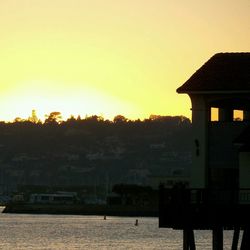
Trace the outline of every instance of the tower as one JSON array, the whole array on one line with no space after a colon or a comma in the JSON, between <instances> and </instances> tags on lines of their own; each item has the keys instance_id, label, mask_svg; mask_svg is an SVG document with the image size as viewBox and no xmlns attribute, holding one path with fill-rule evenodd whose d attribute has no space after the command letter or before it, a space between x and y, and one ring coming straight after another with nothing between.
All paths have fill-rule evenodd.
<instances>
[{"instance_id":1,"label":"tower","mask_svg":"<svg viewBox=\"0 0 250 250\"><path fill-rule=\"evenodd\" d=\"M250 53L220 53L215 55L187 80L181 87L177 89L177 93L185 93L189 95L191 100L192 105L193 147L192 151L193 157L193 162L191 174L191 187L196 188L237 188L240 186L239 173L240 168L239 163L239 149L235 143L240 134L250 125ZM242 120L235 119L236 111L241 111L243 114ZM218 113L218 119L213 121L212 112L215 108Z\"/></svg>"},{"instance_id":2,"label":"tower","mask_svg":"<svg viewBox=\"0 0 250 250\"><path fill-rule=\"evenodd\" d=\"M232 249L237 249L240 229L244 230L240 249L250 249L250 129L250 53L220 53L215 55L190 77L182 86L177 89L177 93L184 93L189 95L192 105L192 129L193 133L192 144L192 161L190 189L180 188L170 189L160 188L159 226L183 230L183 249L195 250L194 229L213 231L213 250L223 250L223 229L229 229L234 230ZM236 119L236 112L241 112L241 119ZM217 110L217 118L213 119L213 110Z\"/></svg>"}]
</instances>

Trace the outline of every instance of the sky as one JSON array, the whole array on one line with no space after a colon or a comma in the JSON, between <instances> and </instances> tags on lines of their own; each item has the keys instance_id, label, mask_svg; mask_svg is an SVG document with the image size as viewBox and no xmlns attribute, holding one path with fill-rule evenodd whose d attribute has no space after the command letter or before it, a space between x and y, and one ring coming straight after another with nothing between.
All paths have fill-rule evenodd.
<instances>
[{"instance_id":1,"label":"sky","mask_svg":"<svg viewBox=\"0 0 250 250\"><path fill-rule=\"evenodd\" d=\"M31 115L31 110L35 109L39 118L44 120L44 115L54 111L60 111L65 119L71 115L84 117L88 115L101 115L108 119L112 119L116 115L121 114L131 119L144 119L152 114L163 115L178 115L191 116L191 104L187 95L176 94L176 89L180 86L200 67L214 54L220 52L241 52L250 51L250 0L211 0L207 1L193 0L10 0L0 0L0 9L0 120L10 121L17 117L26 118Z\"/></svg>"}]
</instances>

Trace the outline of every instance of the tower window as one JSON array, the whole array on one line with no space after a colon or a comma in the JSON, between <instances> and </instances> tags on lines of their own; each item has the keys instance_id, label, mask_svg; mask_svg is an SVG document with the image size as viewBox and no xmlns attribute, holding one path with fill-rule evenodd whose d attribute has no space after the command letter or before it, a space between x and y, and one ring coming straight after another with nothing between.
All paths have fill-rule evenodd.
<instances>
[{"instance_id":1,"label":"tower window","mask_svg":"<svg viewBox=\"0 0 250 250\"><path fill-rule=\"evenodd\" d=\"M233 120L236 121L242 121L243 119L243 111L241 110L234 110L233 113Z\"/></svg>"},{"instance_id":2,"label":"tower window","mask_svg":"<svg viewBox=\"0 0 250 250\"><path fill-rule=\"evenodd\" d=\"M210 114L210 121L219 121L219 109L214 107L211 107Z\"/></svg>"}]
</instances>

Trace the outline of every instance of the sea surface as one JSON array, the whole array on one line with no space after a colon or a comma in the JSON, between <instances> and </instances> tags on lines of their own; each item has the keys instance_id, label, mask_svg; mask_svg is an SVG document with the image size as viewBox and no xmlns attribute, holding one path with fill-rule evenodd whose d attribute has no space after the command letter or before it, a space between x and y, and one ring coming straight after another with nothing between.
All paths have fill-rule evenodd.
<instances>
[{"instance_id":1,"label":"sea surface","mask_svg":"<svg viewBox=\"0 0 250 250\"><path fill-rule=\"evenodd\" d=\"M162 250L160 249L178 250L182 250L182 231L160 228L158 226L158 218L132 217L107 217L105 221L103 216L85 216L63 215L41 215L19 214L4 214L0 213L0 249L40 249L56 249L60 250L67 249L71 250L78 249L94 249L98 250L103 249L111 250L128 249L138 250L145 249L149 249ZM198 249L202 250L207 249L211 250L211 231L195 231L195 238ZM232 231L224 231L224 249L230 249L232 237ZM135 226L135 219L138 219L138 226Z\"/></svg>"}]
</instances>

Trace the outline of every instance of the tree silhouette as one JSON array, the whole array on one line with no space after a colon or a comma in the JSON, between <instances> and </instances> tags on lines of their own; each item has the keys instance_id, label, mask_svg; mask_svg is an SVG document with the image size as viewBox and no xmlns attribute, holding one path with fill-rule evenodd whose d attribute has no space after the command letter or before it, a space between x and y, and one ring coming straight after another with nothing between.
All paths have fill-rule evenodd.
<instances>
[{"instance_id":1,"label":"tree silhouette","mask_svg":"<svg viewBox=\"0 0 250 250\"><path fill-rule=\"evenodd\" d=\"M115 124L116 123L124 123L128 121L128 120L125 116L121 115L116 115L118 116L115 116L113 120Z\"/></svg>"},{"instance_id":2,"label":"tree silhouette","mask_svg":"<svg viewBox=\"0 0 250 250\"><path fill-rule=\"evenodd\" d=\"M25 119L18 117L16 117L13 122L16 123L24 122L25 120Z\"/></svg>"},{"instance_id":3,"label":"tree silhouette","mask_svg":"<svg viewBox=\"0 0 250 250\"><path fill-rule=\"evenodd\" d=\"M52 112L48 115L44 116L48 118L46 119L45 120L45 124L48 123L60 123L62 120L61 112L53 111L55 112Z\"/></svg>"}]
</instances>

